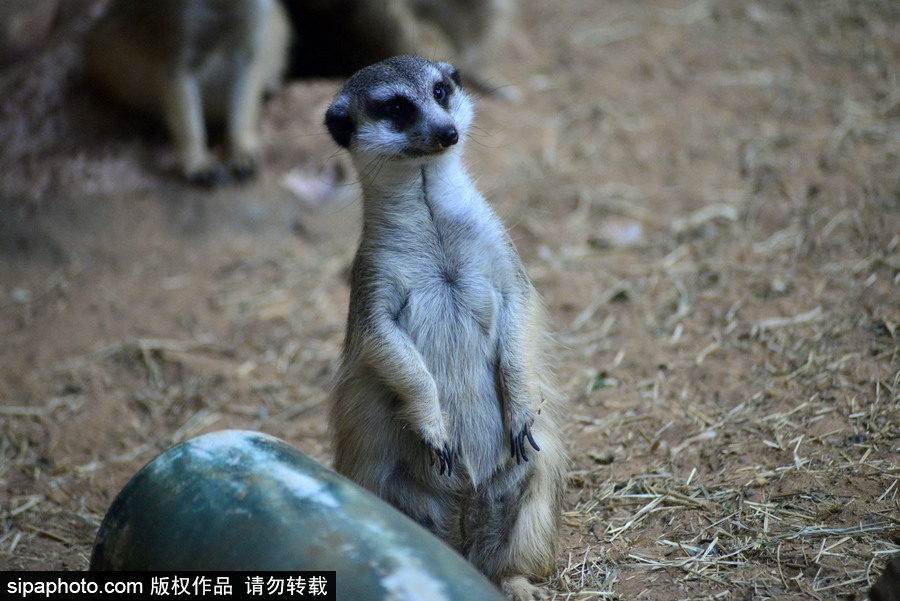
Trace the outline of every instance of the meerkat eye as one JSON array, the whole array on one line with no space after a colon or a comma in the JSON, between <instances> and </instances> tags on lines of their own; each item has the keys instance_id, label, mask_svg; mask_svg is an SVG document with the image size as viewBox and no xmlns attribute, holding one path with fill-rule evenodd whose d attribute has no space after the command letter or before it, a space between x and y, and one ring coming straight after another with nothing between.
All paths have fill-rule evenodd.
<instances>
[{"instance_id":1,"label":"meerkat eye","mask_svg":"<svg viewBox=\"0 0 900 601\"><path fill-rule=\"evenodd\" d=\"M434 97L438 103L442 106L446 108L447 106L450 93L448 85L444 82L439 82L434 86L433 93Z\"/></svg>"},{"instance_id":2,"label":"meerkat eye","mask_svg":"<svg viewBox=\"0 0 900 601\"><path fill-rule=\"evenodd\" d=\"M408 123L413 117L415 110L413 103L408 99L402 96L397 95L382 101L376 102L371 108L374 115L378 118L390 121L401 127Z\"/></svg>"},{"instance_id":3,"label":"meerkat eye","mask_svg":"<svg viewBox=\"0 0 900 601\"><path fill-rule=\"evenodd\" d=\"M387 107L387 111L390 116L396 118L402 116L407 109L407 104L401 100L397 100L389 103Z\"/></svg>"}]
</instances>

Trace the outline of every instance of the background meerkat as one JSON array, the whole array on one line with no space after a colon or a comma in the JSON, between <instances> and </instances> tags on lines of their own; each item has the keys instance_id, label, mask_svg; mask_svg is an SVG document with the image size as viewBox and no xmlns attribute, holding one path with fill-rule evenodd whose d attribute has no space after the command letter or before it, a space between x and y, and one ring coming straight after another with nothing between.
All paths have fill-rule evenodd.
<instances>
[{"instance_id":1,"label":"background meerkat","mask_svg":"<svg viewBox=\"0 0 900 601\"><path fill-rule=\"evenodd\" d=\"M369 64L392 56L414 54L452 61L464 74L466 86L475 86L480 92L495 94L512 99L516 93L489 68L506 39L515 6L513 0L285 0L299 34L292 61L299 72L330 75L352 73ZM335 40L341 40L340 48L335 48Z\"/></svg>"},{"instance_id":2,"label":"background meerkat","mask_svg":"<svg viewBox=\"0 0 900 601\"><path fill-rule=\"evenodd\" d=\"M367 67L350 78L326 113L326 124L336 143L349 150L364 191L361 241L353 265L347 331L330 414L336 470L384 498L437 534L518 600L538 598L544 593L527 578L547 576L553 569L566 462L557 427L559 401L544 361L546 331L541 303L502 224L473 185L461 163L462 145L473 117L473 105L460 86L459 73L450 65L405 55Z\"/></svg>"},{"instance_id":3,"label":"background meerkat","mask_svg":"<svg viewBox=\"0 0 900 601\"><path fill-rule=\"evenodd\" d=\"M129 0L114 0L88 34L85 55L87 76L117 100L137 110L163 119L175 144L179 163L184 175L193 182L210 185L225 181L228 169L236 179L242 180L254 175L261 148L256 130L263 92L276 89L285 66L291 28L279 0L159 0L152 2ZM206 121L225 124L228 149L227 169L218 162L207 147Z\"/></svg>"}]
</instances>

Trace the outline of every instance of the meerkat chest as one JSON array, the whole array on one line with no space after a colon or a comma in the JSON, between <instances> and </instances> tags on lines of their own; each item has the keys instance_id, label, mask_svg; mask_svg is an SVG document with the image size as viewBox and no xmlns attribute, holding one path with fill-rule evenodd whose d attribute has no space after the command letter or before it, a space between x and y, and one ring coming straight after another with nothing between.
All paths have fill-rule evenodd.
<instances>
[{"instance_id":1,"label":"meerkat chest","mask_svg":"<svg viewBox=\"0 0 900 601\"><path fill-rule=\"evenodd\" d=\"M400 312L400 323L424 346L435 344L448 347L464 347L473 350L483 344L486 348L493 344L497 334L498 317L509 289L514 280L514 266L508 255L508 249L493 224L486 224L471 216L443 217L433 216L433 226L411 250L408 259L409 272L402 275L407 302L405 310Z\"/></svg>"},{"instance_id":2,"label":"meerkat chest","mask_svg":"<svg viewBox=\"0 0 900 601\"><path fill-rule=\"evenodd\" d=\"M462 248L447 244L435 252L426 254L417 272L410 281L409 294L411 305L420 309L419 314L411 312L409 317L419 317L428 328L428 322L443 323L452 331L458 331L470 323L477 326L482 334L488 336L492 334L502 299L503 278L497 260L488 249L474 247Z\"/></svg>"},{"instance_id":3,"label":"meerkat chest","mask_svg":"<svg viewBox=\"0 0 900 601\"><path fill-rule=\"evenodd\" d=\"M390 188L407 190L406 195L378 197L370 217L372 225L364 235L365 252L361 253L376 262L372 271L379 274L395 303L391 313L398 326L409 334L423 353L437 358L449 352L458 357L468 357L474 362L482 361L493 350L498 335L499 317L507 298L515 294L519 281L518 259L499 220L462 171L457 167L431 171L423 169L415 184L410 183Z\"/></svg>"}]
</instances>

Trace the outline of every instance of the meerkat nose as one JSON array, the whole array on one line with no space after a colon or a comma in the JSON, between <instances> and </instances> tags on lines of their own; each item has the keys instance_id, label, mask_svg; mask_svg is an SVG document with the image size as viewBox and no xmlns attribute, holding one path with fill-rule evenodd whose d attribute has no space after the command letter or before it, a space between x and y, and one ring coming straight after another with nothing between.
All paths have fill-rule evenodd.
<instances>
[{"instance_id":1,"label":"meerkat nose","mask_svg":"<svg viewBox=\"0 0 900 601\"><path fill-rule=\"evenodd\" d=\"M438 133L438 141L444 149L457 143L459 139L458 130L453 126L449 126L448 128Z\"/></svg>"}]
</instances>

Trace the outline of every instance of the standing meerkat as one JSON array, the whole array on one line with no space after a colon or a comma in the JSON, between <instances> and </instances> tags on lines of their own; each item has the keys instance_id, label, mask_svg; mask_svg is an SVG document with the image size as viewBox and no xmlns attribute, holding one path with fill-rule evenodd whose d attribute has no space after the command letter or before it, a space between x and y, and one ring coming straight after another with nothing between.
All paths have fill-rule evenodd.
<instances>
[{"instance_id":1,"label":"standing meerkat","mask_svg":"<svg viewBox=\"0 0 900 601\"><path fill-rule=\"evenodd\" d=\"M542 305L502 224L473 185L461 162L462 145L473 117L473 105L460 86L459 74L451 65L403 55L365 68L349 79L326 114L325 123L336 143L349 151L363 188L363 219L361 241L353 264L347 331L330 416L336 470L385 499L449 543L516 600L533 600L545 594L528 579L546 577L553 569L567 459L558 433L559 401L544 361L545 337Z\"/></svg>"},{"instance_id":2,"label":"standing meerkat","mask_svg":"<svg viewBox=\"0 0 900 601\"><path fill-rule=\"evenodd\" d=\"M277 0L113 0L88 34L85 51L85 67L89 79L119 102L164 121L174 142L181 170L188 180L204 185L223 183L229 172L240 181L255 174L260 152L257 130L261 103L265 92L276 89L286 64L291 30L285 11ZM228 146L228 162L223 168L207 147L206 121L224 124Z\"/></svg>"}]
</instances>

